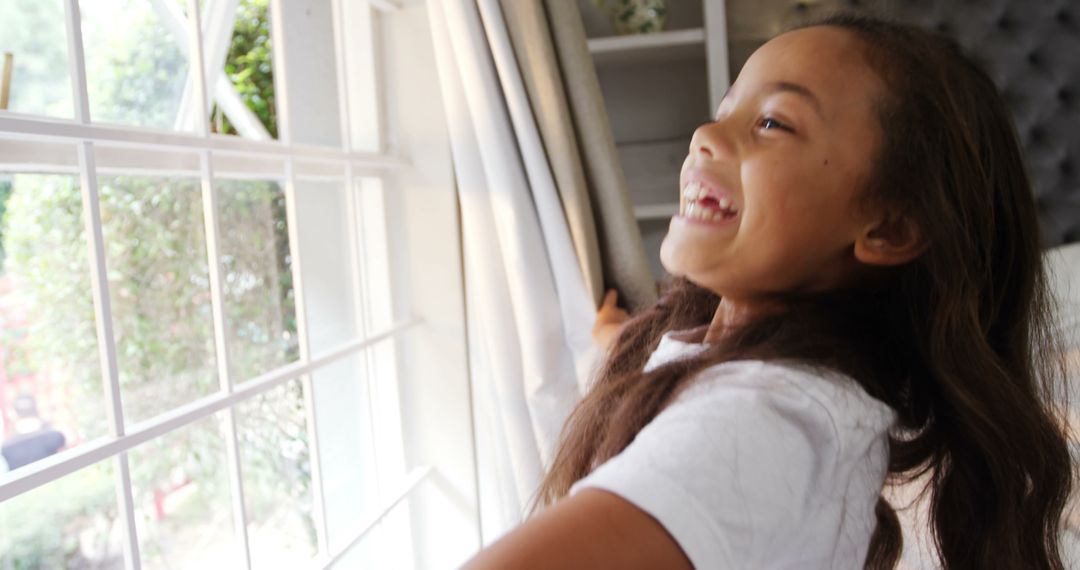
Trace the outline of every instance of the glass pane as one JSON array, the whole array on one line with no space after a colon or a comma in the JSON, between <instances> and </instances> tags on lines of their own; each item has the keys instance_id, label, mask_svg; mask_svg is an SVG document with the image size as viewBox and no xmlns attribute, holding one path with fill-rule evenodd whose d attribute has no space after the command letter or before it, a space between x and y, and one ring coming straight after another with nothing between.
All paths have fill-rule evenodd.
<instances>
[{"instance_id":1,"label":"glass pane","mask_svg":"<svg viewBox=\"0 0 1080 570\"><path fill-rule=\"evenodd\" d=\"M129 453L139 542L143 568L164 569L238 568L242 566L242 556L235 535L222 416L213 416L144 444Z\"/></svg>"},{"instance_id":2,"label":"glass pane","mask_svg":"<svg viewBox=\"0 0 1080 570\"><path fill-rule=\"evenodd\" d=\"M106 460L8 500L0 504L0 568L9 569L66 568L123 569L123 526L116 503L112 460Z\"/></svg>"},{"instance_id":3,"label":"glass pane","mask_svg":"<svg viewBox=\"0 0 1080 570\"><path fill-rule=\"evenodd\" d=\"M343 184L337 182L310 180L296 180L296 213L299 246L304 274L304 290L307 315L308 332L312 354L316 355L359 337L362 333L356 305L360 288L354 285L351 250L349 246L348 209ZM327 244L341 244L336 247L327 247Z\"/></svg>"},{"instance_id":4,"label":"glass pane","mask_svg":"<svg viewBox=\"0 0 1080 570\"><path fill-rule=\"evenodd\" d=\"M235 19L222 19L212 12L228 9L230 2L203 2L203 21L235 22L231 27L222 27L218 30L204 28L204 50L208 72L208 86L215 86L222 73L238 97L225 99L216 97L211 109L211 128L213 132L239 135L253 139L277 138L277 114L272 65L272 44L269 21L269 0L239 0L235 5Z\"/></svg>"},{"instance_id":5,"label":"glass pane","mask_svg":"<svg viewBox=\"0 0 1080 570\"><path fill-rule=\"evenodd\" d=\"M183 11L184 2L140 0L80 0L90 112L93 121L169 129L191 130L195 123L190 116L193 111L187 51L187 19Z\"/></svg>"},{"instance_id":6,"label":"glass pane","mask_svg":"<svg viewBox=\"0 0 1080 570\"><path fill-rule=\"evenodd\" d=\"M18 173L0 174L0 420L0 438L3 442L0 470L15 469L107 433L104 392L101 377L88 255L79 182L74 176Z\"/></svg>"},{"instance_id":7,"label":"glass pane","mask_svg":"<svg viewBox=\"0 0 1080 570\"><path fill-rule=\"evenodd\" d=\"M364 568L392 568L396 570L409 570L415 567L415 557L409 541L401 541L388 530L387 520L395 520L400 512L408 510L409 506L408 499L405 499L394 508L384 520L371 529L336 562L331 568L335 570L346 570Z\"/></svg>"},{"instance_id":8,"label":"glass pane","mask_svg":"<svg viewBox=\"0 0 1080 570\"><path fill-rule=\"evenodd\" d=\"M368 298L364 306L366 313L366 325L370 334L391 327L395 321L391 279L392 271L387 226L388 207L392 204L387 200L383 179L375 177L357 179L354 183L358 206L358 216L357 227L361 229L359 251L361 255L365 289Z\"/></svg>"},{"instance_id":9,"label":"glass pane","mask_svg":"<svg viewBox=\"0 0 1080 570\"><path fill-rule=\"evenodd\" d=\"M340 11L343 29L350 31L343 38L344 42L345 90L349 105L349 135L353 151L379 152L383 145L380 129L380 113L378 96L379 86L377 79L378 55L375 49L375 22L378 11L366 2L342 2Z\"/></svg>"},{"instance_id":10,"label":"glass pane","mask_svg":"<svg viewBox=\"0 0 1080 570\"><path fill-rule=\"evenodd\" d=\"M221 235L219 242L223 268L222 284L229 335L230 373L236 382L246 380L298 358L297 331L284 191L276 181L217 180L215 184L219 195L219 224Z\"/></svg>"},{"instance_id":11,"label":"glass pane","mask_svg":"<svg viewBox=\"0 0 1080 570\"><path fill-rule=\"evenodd\" d=\"M316 554L317 542L312 509L313 505L308 433L305 420L305 405L301 381L295 379L240 405L237 410L238 430L250 548L253 568L294 568L304 566Z\"/></svg>"},{"instance_id":12,"label":"glass pane","mask_svg":"<svg viewBox=\"0 0 1080 570\"><path fill-rule=\"evenodd\" d=\"M326 504L329 546L333 552L342 549L361 529L361 524L378 509L378 486L370 401L366 381L364 353L333 363L314 372L312 378L320 446L321 470L325 496L334 498Z\"/></svg>"},{"instance_id":13,"label":"glass pane","mask_svg":"<svg viewBox=\"0 0 1080 570\"><path fill-rule=\"evenodd\" d=\"M98 176L120 379L126 422L137 422L217 390L219 383L216 371L211 304L200 184L196 179L132 176Z\"/></svg>"},{"instance_id":14,"label":"glass pane","mask_svg":"<svg viewBox=\"0 0 1080 570\"><path fill-rule=\"evenodd\" d=\"M358 192L360 237L366 298L364 306L369 335L392 326L395 322L392 278L393 273L391 247L388 237L387 219L398 219L396 210L400 208L400 197L386 191L386 185L381 178L372 177L356 180L354 192ZM406 467L400 410L397 344L401 336L395 335L372 346L365 351L366 377L371 389L373 422L378 439L378 471L382 489L393 488L403 480L406 474ZM409 508L397 508L394 513L385 518L381 525L386 537L380 541L383 545L394 544L411 552Z\"/></svg>"},{"instance_id":15,"label":"glass pane","mask_svg":"<svg viewBox=\"0 0 1080 570\"><path fill-rule=\"evenodd\" d=\"M16 112L67 118L73 118L73 108L63 0L2 0L0 4L0 55L11 53L12 69L8 109ZM0 59L0 69L4 65Z\"/></svg>"}]
</instances>

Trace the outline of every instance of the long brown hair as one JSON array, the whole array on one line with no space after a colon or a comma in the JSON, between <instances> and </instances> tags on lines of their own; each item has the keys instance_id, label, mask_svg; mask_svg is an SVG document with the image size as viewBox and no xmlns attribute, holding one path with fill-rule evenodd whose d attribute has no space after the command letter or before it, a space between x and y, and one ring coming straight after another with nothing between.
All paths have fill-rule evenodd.
<instances>
[{"instance_id":1,"label":"long brown hair","mask_svg":"<svg viewBox=\"0 0 1080 570\"><path fill-rule=\"evenodd\" d=\"M864 16L838 15L811 24L840 27L861 38L867 60L889 89L877 108L884 139L870 181L861 194L866 203L908 215L919 226L930 245L919 258L855 288L787 299L788 311L755 320L694 358L672 362L645 373L642 367L664 332L709 324L720 298L682 278L673 280L660 300L625 324L589 391L569 417L556 454L536 496L534 512L566 495L571 485L620 451L699 370L732 359L792 359L844 373L897 412L899 422L890 438L890 482L926 477L933 537L945 568L1063 568L1059 547L1060 520L1073 480L1063 417L1052 408L1061 371L1056 363L1034 199L1011 118L991 79L951 41L916 28ZM898 560L903 539L894 509L881 497L875 509L878 521L867 555L866 568L893 568Z\"/></svg>"}]
</instances>

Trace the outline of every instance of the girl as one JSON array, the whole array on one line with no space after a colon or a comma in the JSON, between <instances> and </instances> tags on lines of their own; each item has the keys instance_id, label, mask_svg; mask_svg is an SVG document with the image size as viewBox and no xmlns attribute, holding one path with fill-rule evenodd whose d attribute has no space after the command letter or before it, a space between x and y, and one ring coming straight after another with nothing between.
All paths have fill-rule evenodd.
<instances>
[{"instance_id":1,"label":"girl","mask_svg":"<svg viewBox=\"0 0 1080 570\"><path fill-rule=\"evenodd\" d=\"M926 475L930 522L941 565L947 568L1063 568L1057 531L1072 478L1062 416L1051 407L1052 354L1034 200L1010 117L991 80L950 42L920 30L864 17L840 16L778 36L750 57L711 121L695 130L681 174L681 212L673 218L661 250L662 263L677 279L658 303L621 327L593 386L568 420L555 459L538 493L539 504L548 507L473 559L469 568L894 568L902 539L894 509L880 496L886 477L898 483ZM611 298L600 314L599 337L619 320Z\"/></svg>"}]
</instances>

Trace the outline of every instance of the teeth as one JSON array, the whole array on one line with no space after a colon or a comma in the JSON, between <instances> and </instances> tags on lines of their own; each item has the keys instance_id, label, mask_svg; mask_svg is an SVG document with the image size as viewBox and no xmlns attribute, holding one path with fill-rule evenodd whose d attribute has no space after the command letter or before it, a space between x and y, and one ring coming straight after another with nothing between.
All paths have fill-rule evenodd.
<instances>
[{"instance_id":1,"label":"teeth","mask_svg":"<svg viewBox=\"0 0 1080 570\"><path fill-rule=\"evenodd\" d=\"M721 197L718 201L719 212L710 209L701 207L697 202L709 196L709 192L697 181L692 181L683 188L681 195L686 201L684 217L706 220L720 220L727 216L731 216L739 213L730 197Z\"/></svg>"}]
</instances>

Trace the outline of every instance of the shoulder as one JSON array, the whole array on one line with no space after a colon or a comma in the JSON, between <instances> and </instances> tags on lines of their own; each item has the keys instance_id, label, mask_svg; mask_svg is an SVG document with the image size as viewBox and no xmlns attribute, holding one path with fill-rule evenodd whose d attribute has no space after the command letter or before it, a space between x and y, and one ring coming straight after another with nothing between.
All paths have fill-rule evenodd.
<instances>
[{"instance_id":1,"label":"shoulder","mask_svg":"<svg viewBox=\"0 0 1080 570\"><path fill-rule=\"evenodd\" d=\"M888 430L895 420L895 414L888 405L872 397L852 378L831 370L791 361L776 361L744 360L717 364L699 372L675 398L664 411L672 414L699 411L716 411L735 404L759 410L769 408L828 423L838 435L845 431L855 430L880 434Z\"/></svg>"},{"instance_id":2,"label":"shoulder","mask_svg":"<svg viewBox=\"0 0 1080 570\"><path fill-rule=\"evenodd\" d=\"M838 533L853 521L843 514L847 508L861 521L868 518L881 486L887 455L886 434L893 417L888 407L865 394L853 379L795 364L754 361L734 361L704 369L636 437L628 447L573 487L598 487L615 493L657 518L671 533L697 565L715 566L719 559L744 568L794 555L801 562L829 560L835 553L824 546L840 540ZM789 552L780 545L801 543L800 552Z\"/></svg>"}]
</instances>

